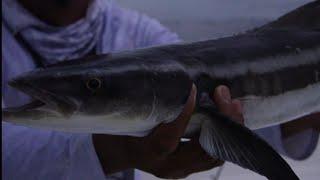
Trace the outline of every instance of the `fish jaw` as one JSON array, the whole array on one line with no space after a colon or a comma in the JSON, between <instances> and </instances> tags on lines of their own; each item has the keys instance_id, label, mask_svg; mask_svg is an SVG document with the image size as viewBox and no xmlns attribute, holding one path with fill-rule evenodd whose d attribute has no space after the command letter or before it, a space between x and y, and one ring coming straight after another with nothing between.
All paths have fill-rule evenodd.
<instances>
[{"instance_id":1,"label":"fish jaw","mask_svg":"<svg viewBox=\"0 0 320 180\"><path fill-rule=\"evenodd\" d=\"M32 79L32 77L26 76L20 76L16 78L10 81L9 80L9 85L14 88L25 93L33 98L38 100L44 103L46 107L57 114L58 114L67 118L71 116L73 112L77 109L76 104L71 101L69 101L65 98L55 95L55 94L35 86L31 83L29 79Z\"/></svg>"}]
</instances>

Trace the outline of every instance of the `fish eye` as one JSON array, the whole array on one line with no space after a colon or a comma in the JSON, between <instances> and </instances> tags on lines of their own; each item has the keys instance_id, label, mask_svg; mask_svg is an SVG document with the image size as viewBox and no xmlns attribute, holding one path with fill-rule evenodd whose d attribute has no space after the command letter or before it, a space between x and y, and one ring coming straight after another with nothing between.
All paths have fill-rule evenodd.
<instances>
[{"instance_id":1,"label":"fish eye","mask_svg":"<svg viewBox=\"0 0 320 180\"><path fill-rule=\"evenodd\" d=\"M100 79L96 78L93 78L89 79L86 83L86 87L92 91L94 91L100 88L101 88L102 83Z\"/></svg>"}]
</instances>

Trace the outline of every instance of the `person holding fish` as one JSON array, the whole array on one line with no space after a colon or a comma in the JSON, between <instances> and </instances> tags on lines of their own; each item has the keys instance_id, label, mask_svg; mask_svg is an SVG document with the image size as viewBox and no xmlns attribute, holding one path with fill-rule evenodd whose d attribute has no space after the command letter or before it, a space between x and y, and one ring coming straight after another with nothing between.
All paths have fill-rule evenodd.
<instances>
[{"instance_id":1,"label":"person holding fish","mask_svg":"<svg viewBox=\"0 0 320 180\"><path fill-rule=\"evenodd\" d=\"M139 137L99 134L76 134L25 127L2 122L3 135L3 179L103 179L114 173L123 172L123 179L130 177L130 172L125 170L135 168L145 171L162 178L183 178L192 173L208 170L223 164L223 160L209 156L201 147L198 140L198 134L190 137L190 141L184 142L179 141L183 136L190 118L195 108L197 87L193 85L183 110L173 122L160 124L151 131L147 136ZM178 42L180 41L176 34L169 31L155 20L133 11L124 9L109 1L99 0L50 0L46 1L36 0L5 0L1 2L3 7L2 18L2 30L3 34L2 45L2 65L3 69L2 106L8 107L20 105L30 102L32 98L6 85L9 80L20 74L34 69L38 67L45 67L69 59L73 59L91 55ZM255 131L282 154L295 159L304 159L311 155L316 146L319 134L319 114L314 114L277 126ZM232 98L229 89L225 86L218 86L211 96L219 111L239 123L243 125L242 108L240 101Z\"/></svg>"}]
</instances>

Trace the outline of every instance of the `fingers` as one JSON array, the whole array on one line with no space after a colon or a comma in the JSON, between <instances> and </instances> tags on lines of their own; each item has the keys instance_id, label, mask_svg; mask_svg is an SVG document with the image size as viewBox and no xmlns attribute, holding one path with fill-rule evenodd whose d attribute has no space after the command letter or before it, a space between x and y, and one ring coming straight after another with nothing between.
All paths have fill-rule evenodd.
<instances>
[{"instance_id":1,"label":"fingers","mask_svg":"<svg viewBox=\"0 0 320 180\"><path fill-rule=\"evenodd\" d=\"M221 112L222 113L230 117L239 123L243 124L244 122L244 120L242 114L242 109L241 102L238 100L233 100L231 99L231 95L228 87L221 85L216 88L213 97L213 99L218 108Z\"/></svg>"},{"instance_id":2,"label":"fingers","mask_svg":"<svg viewBox=\"0 0 320 180\"><path fill-rule=\"evenodd\" d=\"M233 101L232 99L231 105L232 103L232 107L230 107L234 109L232 116L230 113L229 115L235 120L239 123L242 124L244 124L244 120L243 115L242 105L240 101L241 100L235 99Z\"/></svg>"},{"instance_id":3,"label":"fingers","mask_svg":"<svg viewBox=\"0 0 320 180\"><path fill-rule=\"evenodd\" d=\"M190 174L197 172L205 171L222 165L224 162L218 159L215 159L209 156L201 147L198 141L199 140L191 140L193 141L185 142L181 142L176 152L169 156L166 161L162 167L161 171L163 175L167 176L167 178L183 178Z\"/></svg>"},{"instance_id":4,"label":"fingers","mask_svg":"<svg viewBox=\"0 0 320 180\"><path fill-rule=\"evenodd\" d=\"M199 172L201 171L208 170L221 165L223 164L223 161L215 158L213 158L206 153L201 146L198 140L198 138L194 138L190 141L186 142L181 142L177 151L174 155L173 153L174 158L171 158L178 162L182 160L183 164L181 165L186 166L184 167L188 169L189 173Z\"/></svg>"},{"instance_id":5,"label":"fingers","mask_svg":"<svg viewBox=\"0 0 320 180\"><path fill-rule=\"evenodd\" d=\"M170 129L172 128L172 132L176 137L180 139L184 133L194 110L196 101L196 96L197 90L195 85L193 83L191 91L186 104L181 113L177 118L176 120L170 123L164 124L161 125L161 128Z\"/></svg>"},{"instance_id":6,"label":"fingers","mask_svg":"<svg viewBox=\"0 0 320 180\"><path fill-rule=\"evenodd\" d=\"M233 108L234 106L235 113L239 114L240 116L242 113L242 105L240 101L241 100L235 99L233 101L232 99L232 103L231 101Z\"/></svg>"},{"instance_id":7,"label":"fingers","mask_svg":"<svg viewBox=\"0 0 320 180\"><path fill-rule=\"evenodd\" d=\"M160 152L162 152L165 154L169 154L175 150L178 145L180 141L180 139L183 135L187 126L187 125L195 107L196 97L196 87L193 83L191 91L185 106L183 109L182 113L179 115L175 121L169 123L165 123L161 124L157 127L154 130L150 135L150 137L155 144L154 145L156 149Z\"/></svg>"}]
</instances>

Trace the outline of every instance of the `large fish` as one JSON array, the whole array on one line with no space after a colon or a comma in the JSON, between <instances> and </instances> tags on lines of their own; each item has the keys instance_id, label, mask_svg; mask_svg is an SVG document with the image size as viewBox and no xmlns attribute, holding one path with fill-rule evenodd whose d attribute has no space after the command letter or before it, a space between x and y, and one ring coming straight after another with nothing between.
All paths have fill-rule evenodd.
<instances>
[{"instance_id":1,"label":"large fish","mask_svg":"<svg viewBox=\"0 0 320 180\"><path fill-rule=\"evenodd\" d=\"M272 24L240 35L213 40L184 44L177 44L153 47L90 57L56 64L44 69L39 69L24 74L10 81L10 85L33 97L34 101L23 106L3 109L3 114L6 121L22 125L72 132L101 133L120 135L145 136L156 126L161 123L171 122L181 113L193 84L197 85L197 106L187 130L186 135L196 131L200 131L200 143L204 150L213 157L229 161L254 171L272 180L285 179L298 179L287 163L265 142L249 130L289 121L294 119L320 110L320 35L319 24L306 28L280 26ZM248 128L241 126L218 112L208 96L218 84L225 84L229 86L234 96L241 99L244 105L244 111L245 123ZM306 6L309 12L313 10L314 14L319 14L319 0ZM279 20L287 22L285 18Z\"/></svg>"}]
</instances>

